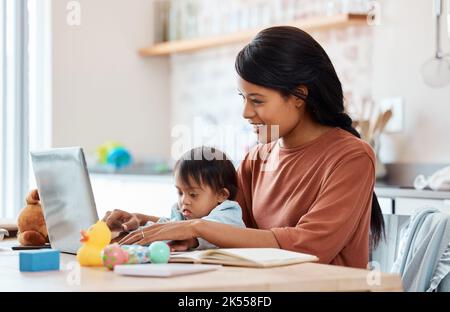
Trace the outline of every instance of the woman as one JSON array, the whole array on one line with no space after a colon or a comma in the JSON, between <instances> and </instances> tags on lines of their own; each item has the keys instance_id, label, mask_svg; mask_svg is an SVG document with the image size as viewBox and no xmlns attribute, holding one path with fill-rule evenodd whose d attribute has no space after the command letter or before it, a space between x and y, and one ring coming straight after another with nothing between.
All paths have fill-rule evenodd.
<instances>
[{"instance_id":1,"label":"woman","mask_svg":"<svg viewBox=\"0 0 450 312\"><path fill-rule=\"evenodd\" d=\"M120 243L146 243L157 240L176 240L175 249L182 250L191 247L196 237L200 237L219 247L272 247L313 254L319 257L321 263L363 268L367 266L370 247L376 245L384 233L383 217L374 191L375 173L375 158L371 147L360 139L358 133L352 126L352 119L344 112L342 87L332 64L325 51L310 35L294 27L274 27L262 31L238 54L235 65L239 78L239 90L244 102L243 117L253 125L261 143L249 152L238 169L239 194L237 200L242 208L246 229L202 220L191 220L151 226L142 233L132 233L122 239ZM148 216L116 210L104 217L111 228L131 230L148 222Z\"/></svg>"}]
</instances>

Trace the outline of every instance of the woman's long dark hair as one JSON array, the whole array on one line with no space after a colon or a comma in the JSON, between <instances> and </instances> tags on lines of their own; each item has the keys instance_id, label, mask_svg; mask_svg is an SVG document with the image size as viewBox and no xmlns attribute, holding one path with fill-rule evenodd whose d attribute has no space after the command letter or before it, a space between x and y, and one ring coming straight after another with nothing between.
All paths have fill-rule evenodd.
<instances>
[{"instance_id":1,"label":"woman's long dark hair","mask_svg":"<svg viewBox=\"0 0 450 312\"><path fill-rule=\"evenodd\" d=\"M239 53L236 59L235 66L237 72L242 79L254 84L279 91L285 97L291 95L304 99L306 103L306 108L314 120L323 125L339 127L360 138L358 131L352 127L352 120L344 109L342 86L330 59L320 44L304 31L294 27L281 26L266 29L257 34L253 41L244 47ZM371 232L371 247L375 247L384 235L384 222L380 206L375 193L373 193L370 228ZM306 96L298 88L303 85L308 91Z\"/></svg>"}]
</instances>

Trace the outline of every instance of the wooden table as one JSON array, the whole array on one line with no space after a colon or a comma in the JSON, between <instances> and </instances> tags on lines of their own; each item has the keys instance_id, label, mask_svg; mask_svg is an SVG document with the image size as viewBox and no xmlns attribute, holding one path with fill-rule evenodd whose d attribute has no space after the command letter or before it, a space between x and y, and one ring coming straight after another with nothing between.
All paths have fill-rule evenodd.
<instances>
[{"instance_id":1,"label":"wooden table","mask_svg":"<svg viewBox=\"0 0 450 312\"><path fill-rule=\"evenodd\" d=\"M104 268L79 267L74 255L61 254L61 270L44 272L20 272L18 262L18 251L11 251L9 247L17 243L10 239L0 242L0 292L7 291L402 291L401 278L397 275L381 273L371 273L366 270L313 263L308 263L264 269L229 267L224 266L215 271L189 275L164 278L132 277L120 276Z\"/></svg>"}]
</instances>

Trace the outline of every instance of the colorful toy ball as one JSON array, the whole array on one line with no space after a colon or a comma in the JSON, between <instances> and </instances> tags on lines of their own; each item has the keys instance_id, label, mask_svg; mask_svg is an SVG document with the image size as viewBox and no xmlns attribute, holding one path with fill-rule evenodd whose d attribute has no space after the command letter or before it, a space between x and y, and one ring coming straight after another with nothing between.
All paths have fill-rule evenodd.
<instances>
[{"instance_id":1,"label":"colorful toy ball","mask_svg":"<svg viewBox=\"0 0 450 312\"><path fill-rule=\"evenodd\" d=\"M115 265L124 264L128 262L128 258L129 258L128 252L123 249L122 249L117 243L106 246L103 250L102 258L104 266L111 270L113 269Z\"/></svg>"},{"instance_id":2,"label":"colorful toy ball","mask_svg":"<svg viewBox=\"0 0 450 312\"><path fill-rule=\"evenodd\" d=\"M98 162L101 164L111 166L117 169L121 169L122 168L131 165L132 161L132 157L130 151L124 147L121 143L113 141L108 141L98 147L96 151L97 155Z\"/></svg>"},{"instance_id":3,"label":"colorful toy ball","mask_svg":"<svg viewBox=\"0 0 450 312\"><path fill-rule=\"evenodd\" d=\"M126 264L135 264L146 263L150 262L149 248L147 246L133 245L122 245L121 248L128 253L128 260Z\"/></svg>"},{"instance_id":4,"label":"colorful toy ball","mask_svg":"<svg viewBox=\"0 0 450 312\"><path fill-rule=\"evenodd\" d=\"M150 261L153 263L168 263L168 261L170 257L170 248L167 243L159 241L158 241L151 243L149 247L150 255Z\"/></svg>"},{"instance_id":5,"label":"colorful toy ball","mask_svg":"<svg viewBox=\"0 0 450 312\"><path fill-rule=\"evenodd\" d=\"M107 163L110 164L119 169L128 166L131 162L131 156L128 150L123 147L118 147L114 148L108 153L107 158Z\"/></svg>"},{"instance_id":6,"label":"colorful toy ball","mask_svg":"<svg viewBox=\"0 0 450 312\"><path fill-rule=\"evenodd\" d=\"M98 161L102 164L107 164L108 162L108 155L110 152L112 150L119 147L123 147L123 145L121 143L113 141L107 141L98 147L96 151L97 153Z\"/></svg>"}]
</instances>

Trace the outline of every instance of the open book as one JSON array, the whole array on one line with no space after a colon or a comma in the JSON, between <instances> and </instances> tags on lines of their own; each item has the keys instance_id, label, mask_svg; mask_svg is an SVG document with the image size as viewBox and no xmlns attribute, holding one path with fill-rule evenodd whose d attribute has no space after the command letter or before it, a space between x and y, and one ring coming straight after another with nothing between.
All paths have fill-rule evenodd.
<instances>
[{"instance_id":1,"label":"open book","mask_svg":"<svg viewBox=\"0 0 450 312\"><path fill-rule=\"evenodd\" d=\"M313 262L318 261L317 257L312 255L273 248L227 248L223 249L214 249L184 252L176 252L171 254L169 262L180 262L214 264L218 264L234 266L253 267L271 267L308 262Z\"/></svg>"}]
</instances>

